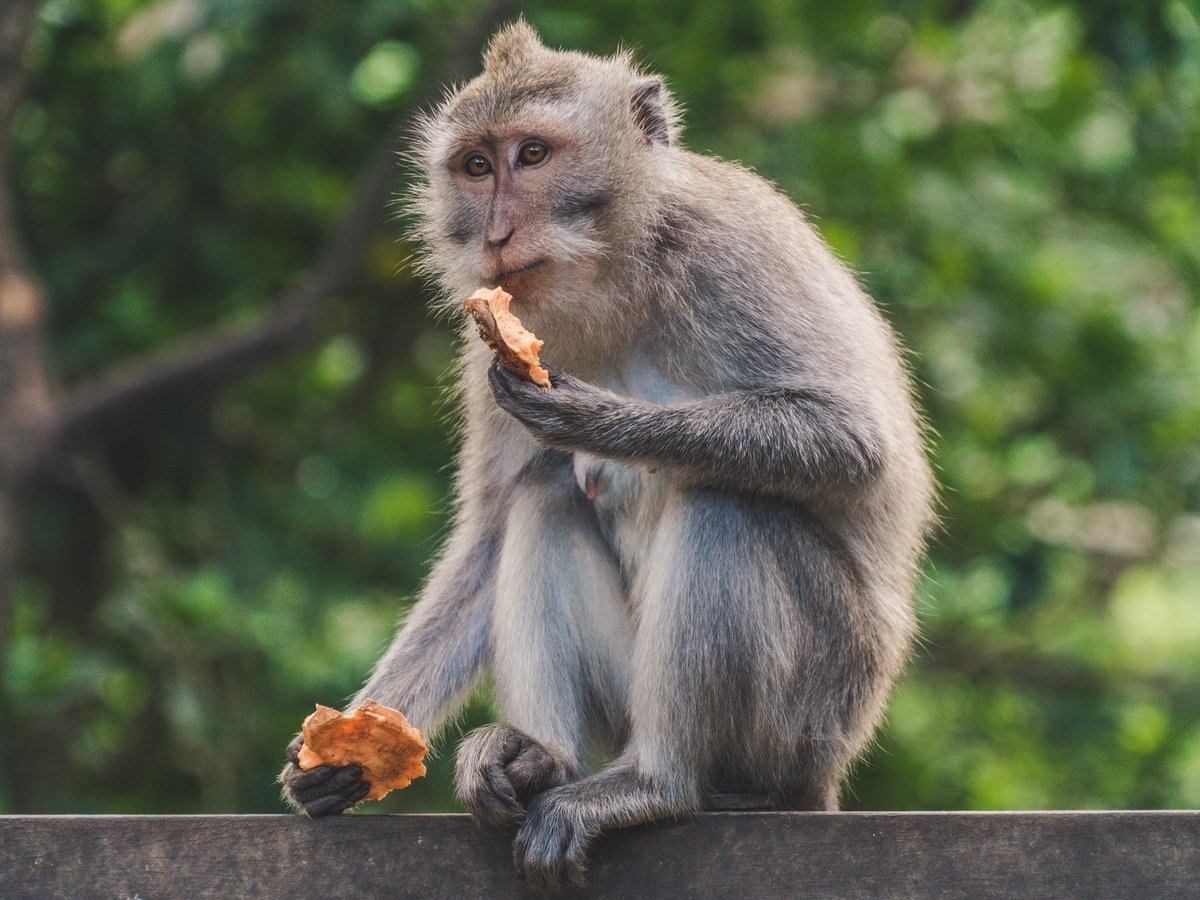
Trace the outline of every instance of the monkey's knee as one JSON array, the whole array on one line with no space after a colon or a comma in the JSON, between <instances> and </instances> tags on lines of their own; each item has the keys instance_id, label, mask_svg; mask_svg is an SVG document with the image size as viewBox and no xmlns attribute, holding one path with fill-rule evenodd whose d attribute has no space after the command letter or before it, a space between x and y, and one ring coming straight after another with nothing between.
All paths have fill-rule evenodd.
<instances>
[{"instance_id":1,"label":"monkey's knee","mask_svg":"<svg viewBox=\"0 0 1200 900\"><path fill-rule=\"evenodd\" d=\"M495 724L478 729L466 737L459 749L456 768L456 791L458 798L479 824L498 827L518 824L524 817L527 804L541 791L564 783L576 774L567 763L531 737L506 724Z\"/></svg>"}]
</instances>

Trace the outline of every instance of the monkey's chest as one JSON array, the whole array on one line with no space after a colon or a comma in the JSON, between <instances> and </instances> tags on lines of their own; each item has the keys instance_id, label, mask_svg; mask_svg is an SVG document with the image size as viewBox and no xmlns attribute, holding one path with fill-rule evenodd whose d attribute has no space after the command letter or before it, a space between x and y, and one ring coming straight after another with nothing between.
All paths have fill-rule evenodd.
<instances>
[{"instance_id":1,"label":"monkey's chest","mask_svg":"<svg viewBox=\"0 0 1200 900\"><path fill-rule=\"evenodd\" d=\"M663 474L578 452L573 459L576 485L595 513L599 526L623 571L630 576L636 575L650 549L666 498L668 478ZM596 373L593 379L596 384L621 395L657 403L680 403L694 398L694 393L669 377L656 363L657 351L652 348L641 351L631 346L628 356L608 372Z\"/></svg>"}]
</instances>

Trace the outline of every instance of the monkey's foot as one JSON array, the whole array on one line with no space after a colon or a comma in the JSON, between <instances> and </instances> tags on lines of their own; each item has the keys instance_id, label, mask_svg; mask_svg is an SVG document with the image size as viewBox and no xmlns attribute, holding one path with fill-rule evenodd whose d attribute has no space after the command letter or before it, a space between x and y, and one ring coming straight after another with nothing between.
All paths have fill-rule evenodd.
<instances>
[{"instance_id":1,"label":"monkey's foot","mask_svg":"<svg viewBox=\"0 0 1200 900\"><path fill-rule=\"evenodd\" d=\"M459 748L456 771L456 792L459 799L479 824L497 827L516 825L525 815L526 805L543 790L566 782L571 774L567 765L549 750L529 736L504 723L482 727L468 735Z\"/></svg>"},{"instance_id":2,"label":"monkey's foot","mask_svg":"<svg viewBox=\"0 0 1200 900\"><path fill-rule=\"evenodd\" d=\"M566 889L583 890L588 850L598 831L590 827L573 811L571 798L559 791L551 790L539 795L530 803L525 821L520 828L514 843L514 864L520 877L533 888L546 893L557 894Z\"/></svg>"},{"instance_id":3,"label":"monkey's foot","mask_svg":"<svg viewBox=\"0 0 1200 900\"><path fill-rule=\"evenodd\" d=\"M300 749L303 745L302 737L297 736L286 749L290 762L281 773L278 780L283 785L283 800L310 817L343 813L364 799L370 788L370 784L362 780L363 769L355 765L339 767L320 766L307 770L300 769L297 763Z\"/></svg>"}]
</instances>

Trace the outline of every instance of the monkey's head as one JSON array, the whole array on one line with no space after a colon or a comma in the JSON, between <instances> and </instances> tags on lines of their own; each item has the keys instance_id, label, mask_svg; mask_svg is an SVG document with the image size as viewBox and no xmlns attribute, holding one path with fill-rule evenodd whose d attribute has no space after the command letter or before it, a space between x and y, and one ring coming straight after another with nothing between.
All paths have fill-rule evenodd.
<instances>
[{"instance_id":1,"label":"monkey's head","mask_svg":"<svg viewBox=\"0 0 1200 900\"><path fill-rule=\"evenodd\" d=\"M417 196L428 269L439 278L450 300L460 299L482 285L506 287L518 301L521 316L542 325L599 324L619 311L596 309L593 287L635 257L628 243L647 233L656 176L676 136L678 114L660 78L639 72L627 54L604 58L547 49L530 26L520 20L496 33L485 53L483 73L454 93L419 124L419 158L425 177Z\"/></svg>"}]
</instances>

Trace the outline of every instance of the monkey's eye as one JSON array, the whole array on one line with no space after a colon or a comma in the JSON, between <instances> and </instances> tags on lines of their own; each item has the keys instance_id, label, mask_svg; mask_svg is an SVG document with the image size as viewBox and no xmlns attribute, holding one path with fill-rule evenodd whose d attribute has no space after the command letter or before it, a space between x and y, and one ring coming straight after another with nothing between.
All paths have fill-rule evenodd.
<instances>
[{"instance_id":1,"label":"monkey's eye","mask_svg":"<svg viewBox=\"0 0 1200 900\"><path fill-rule=\"evenodd\" d=\"M531 140L522 144L518 151L518 164L525 166L535 166L541 163L549 156L550 152L549 148L543 143L535 140Z\"/></svg>"},{"instance_id":2,"label":"monkey's eye","mask_svg":"<svg viewBox=\"0 0 1200 900\"><path fill-rule=\"evenodd\" d=\"M492 170L492 165L485 155L477 153L468 156L464 162L463 169L470 177L481 177L489 174Z\"/></svg>"}]
</instances>

